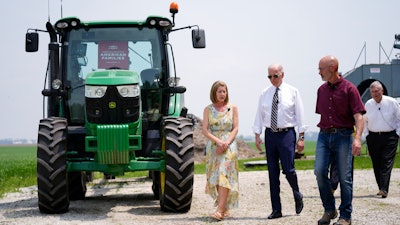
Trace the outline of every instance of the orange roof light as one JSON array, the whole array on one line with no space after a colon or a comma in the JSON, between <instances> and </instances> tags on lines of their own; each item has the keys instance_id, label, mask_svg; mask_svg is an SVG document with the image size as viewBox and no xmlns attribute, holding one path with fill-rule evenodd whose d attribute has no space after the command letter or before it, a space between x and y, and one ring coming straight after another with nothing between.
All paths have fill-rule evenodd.
<instances>
[{"instance_id":1,"label":"orange roof light","mask_svg":"<svg viewBox=\"0 0 400 225\"><path fill-rule=\"evenodd\" d=\"M170 5L170 13L174 13L172 14L178 13L178 4L176 2L172 2Z\"/></svg>"}]
</instances>

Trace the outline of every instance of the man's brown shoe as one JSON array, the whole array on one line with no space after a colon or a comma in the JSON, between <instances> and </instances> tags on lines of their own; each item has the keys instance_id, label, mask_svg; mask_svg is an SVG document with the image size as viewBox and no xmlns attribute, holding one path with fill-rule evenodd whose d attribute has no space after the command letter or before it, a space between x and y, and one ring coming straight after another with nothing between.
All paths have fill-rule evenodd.
<instances>
[{"instance_id":1,"label":"man's brown shoe","mask_svg":"<svg viewBox=\"0 0 400 225\"><path fill-rule=\"evenodd\" d=\"M334 225L351 225L351 220L347 220L343 218L339 218L338 221L333 224Z\"/></svg>"},{"instance_id":2,"label":"man's brown shoe","mask_svg":"<svg viewBox=\"0 0 400 225\"><path fill-rule=\"evenodd\" d=\"M320 220L318 220L318 225L329 225L331 220L332 219L336 218L338 214L337 211L338 210L333 210L335 211L325 212L324 214Z\"/></svg>"},{"instance_id":3,"label":"man's brown shoe","mask_svg":"<svg viewBox=\"0 0 400 225\"><path fill-rule=\"evenodd\" d=\"M377 195L383 197L381 198L386 198L388 194L386 191L380 190L377 194Z\"/></svg>"}]
</instances>

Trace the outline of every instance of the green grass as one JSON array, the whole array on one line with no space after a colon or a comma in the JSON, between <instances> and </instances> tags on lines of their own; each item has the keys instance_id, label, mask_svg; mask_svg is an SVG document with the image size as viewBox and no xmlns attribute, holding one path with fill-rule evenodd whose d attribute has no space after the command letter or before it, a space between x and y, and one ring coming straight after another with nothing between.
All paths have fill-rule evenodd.
<instances>
[{"instance_id":1,"label":"green grass","mask_svg":"<svg viewBox=\"0 0 400 225\"><path fill-rule=\"evenodd\" d=\"M8 145L6 146L0 146L0 198L4 196L5 193L14 192L18 191L22 187L26 187L30 186L37 185L36 162L36 145L27 146L21 145ZM142 176L147 176L149 171L140 171L132 173L127 173L122 177L126 178ZM98 172L94 172L94 178L97 179L103 178L103 174Z\"/></svg>"},{"instance_id":2,"label":"green grass","mask_svg":"<svg viewBox=\"0 0 400 225\"><path fill-rule=\"evenodd\" d=\"M18 191L18 187L25 187L29 186L36 185L36 146L25 146L13 145L11 146L1 146L0 149L0 197L2 197L5 193Z\"/></svg>"},{"instance_id":3,"label":"green grass","mask_svg":"<svg viewBox=\"0 0 400 225\"><path fill-rule=\"evenodd\" d=\"M0 199L5 193L18 191L19 188L24 187L32 186L37 184L36 171L36 146L9 145L11 146L0 146ZM363 145L362 155L355 158L354 165L354 169L369 169L373 167L370 159L367 155L367 151ZM259 160L265 160L265 157L239 160L239 171L249 171L266 170L267 166L260 166L248 168L244 166L244 162ZM300 160L296 160L296 170L312 170L314 165L314 159L302 159ZM307 141L303 152L307 156L311 156L315 155L315 148L316 142ZM141 176L147 176L148 172L146 171L140 171L142 172L127 173L123 176L125 178ZM195 174L205 174L205 164L195 164ZM400 154L398 153L395 160L394 168L400 168ZM102 178L102 174L97 172L95 174L95 179ZM254 148L255 148L254 142L250 142L249 145Z\"/></svg>"},{"instance_id":4,"label":"green grass","mask_svg":"<svg viewBox=\"0 0 400 225\"><path fill-rule=\"evenodd\" d=\"M361 156L355 157L354 162L354 169L372 169L372 164L371 160L367 154L367 150L365 144L362 147L362 152ZM261 158L256 158L239 160L239 171L254 171L267 170L267 166L257 166L245 168L244 163L251 161L263 160L267 159L264 157L259 157ZM295 160L295 164L296 170L314 170L314 159L305 159L301 159ZM305 148L302 153L304 153L306 157L315 155L316 141L306 141ZM205 173L205 164L195 164L195 173L200 174ZM400 168L400 155L399 148L396 155L395 162L393 168ZM256 150L255 142L248 142L248 145Z\"/></svg>"},{"instance_id":5,"label":"green grass","mask_svg":"<svg viewBox=\"0 0 400 225\"><path fill-rule=\"evenodd\" d=\"M355 156L354 163L354 169L370 169L372 168L372 164L371 160L368 156L364 155L356 157ZM254 171L267 170L267 166L263 166L245 167L244 164L245 162L261 160L266 160L264 159L266 158L262 157L260 158L256 158L239 160L239 171ZM296 170L313 170L314 168L314 164L315 160L313 159L297 159L296 158L295 163ZM201 164L196 164L195 167L195 173L197 174L201 174L205 173L205 164L203 163ZM395 162L393 168L400 168L400 156L399 152L396 156Z\"/></svg>"},{"instance_id":6,"label":"green grass","mask_svg":"<svg viewBox=\"0 0 400 225\"><path fill-rule=\"evenodd\" d=\"M316 141L305 141L305 148L302 153L306 154L304 155L310 155L308 156L315 155ZM247 142L247 143L251 148L256 149L257 149L255 143L256 142ZM263 149L265 152L264 143L263 145Z\"/></svg>"}]
</instances>

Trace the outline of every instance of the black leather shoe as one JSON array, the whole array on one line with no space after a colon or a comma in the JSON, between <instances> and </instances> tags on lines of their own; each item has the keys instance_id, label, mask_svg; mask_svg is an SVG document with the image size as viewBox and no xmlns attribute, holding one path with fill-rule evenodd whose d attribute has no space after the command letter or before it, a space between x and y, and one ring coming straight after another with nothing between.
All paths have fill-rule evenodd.
<instances>
[{"instance_id":1,"label":"black leather shoe","mask_svg":"<svg viewBox=\"0 0 400 225\"><path fill-rule=\"evenodd\" d=\"M303 196L299 197L301 198L295 199L295 206L296 214L300 214L304 206L303 201Z\"/></svg>"},{"instance_id":2,"label":"black leather shoe","mask_svg":"<svg viewBox=\"0 0 400 225\"><path fill-rule=\"evenodd\" d=\"M277 210L273 210L273 211L268 217L268 219L274 219L282 217L282 215L281 211Z\"/></svg>"}]
</instances>

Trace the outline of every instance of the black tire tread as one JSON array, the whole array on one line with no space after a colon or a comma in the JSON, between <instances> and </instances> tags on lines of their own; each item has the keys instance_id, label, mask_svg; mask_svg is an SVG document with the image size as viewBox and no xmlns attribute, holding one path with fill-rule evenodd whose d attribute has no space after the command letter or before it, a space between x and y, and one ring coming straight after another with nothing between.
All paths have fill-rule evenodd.
<instances>
[{"instance_id":1,"label":"black tire tread","mask_svg":"<svg viewBox=\"0 0 400 225\"><path fill-rule=\"evenodd\" d=\"M177 212L186 212L190 210L192 200L194 173L194 155L193 132L193 125L190 119L181 117L177 118L171 117L169 118L164 118L164 123L163 134L165 139L166 161L164 193L160 193L160 203L162 211Z\"/></svg>"},{"instance_id":2,"label":"black tire tread","mask_svg":"<svg viewBox=\"0 0 400 225\"><path fill-rule=\"evenodd\" d=\"M66 150L67 122L65 118L53 117L49 118L45 118L40 121L38 134L37 157L37 172L38 194L38 204L40 212L52 214L57 213L64 213L68 211L69 203L66 166Z\"/></svg>"}]
</instances>

